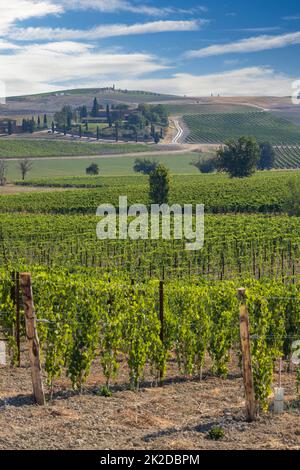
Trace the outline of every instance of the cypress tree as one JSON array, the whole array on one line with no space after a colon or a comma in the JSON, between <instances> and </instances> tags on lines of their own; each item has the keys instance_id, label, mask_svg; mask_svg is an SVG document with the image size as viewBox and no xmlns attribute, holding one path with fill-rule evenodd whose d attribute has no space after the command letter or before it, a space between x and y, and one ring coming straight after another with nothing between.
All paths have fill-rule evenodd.
<instances>
[{"instance_id":1,"label":"cypress tree","mask_svg":"<svg viewBox=\"0 0 300 470\"><path fill-rule=\"evenodd\" d=\"M99 113L99 104L97 99L95 96L93 103L92 111L91 112L91 116L94 117L98 117Z\"/></svg>"},{"instance_id":2,"label":"cypress tree","mask_svg":"<svg viewBox=\"0 0 300 470\"><path fill-rule=\"evenodd\" d=\"M8 124L8 134L11 135L12 135L13 132L12 123L9 119Z\"/></svg>"}]
</instances>

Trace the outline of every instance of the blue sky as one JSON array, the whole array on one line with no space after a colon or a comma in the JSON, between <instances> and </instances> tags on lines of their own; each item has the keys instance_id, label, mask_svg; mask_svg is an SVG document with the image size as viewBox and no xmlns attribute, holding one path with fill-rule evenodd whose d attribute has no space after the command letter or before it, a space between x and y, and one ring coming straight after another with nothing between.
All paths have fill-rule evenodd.
<instances>
[{"instance_id":1,"label":"blue sky","mask_svg":"<svg viewBox=\"0 0 300 470\"><path fill-rule=\"evenodd\" d=\"M224 95L291 95L293 82L300 79L300 2L289 0L282 2L254 0L249 2L234 0L222 1L216 0L200 3L194 0L162 0L11 0L0 5L0 80L5 83L7 95L52 91L71 87L106 86L114 83L121 88L142 89L179 94L207 96L212 92Z\"/></svg>"}]
</instances>

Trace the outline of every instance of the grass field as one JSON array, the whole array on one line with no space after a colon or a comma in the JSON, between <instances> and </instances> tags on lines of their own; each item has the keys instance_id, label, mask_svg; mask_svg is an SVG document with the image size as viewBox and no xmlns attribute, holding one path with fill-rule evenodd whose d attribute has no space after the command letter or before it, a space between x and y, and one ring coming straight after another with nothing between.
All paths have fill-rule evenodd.
<instances>
[{"instance_id":1,"label":"grass field","mask_svg":"<svg viewBox=\"0 0 300 470\"><path fill-rule=\"evenodd\" d=\"M33 161L33 166L28 176L30 179L34 178L49 177L84 176L86 168L93 162L97 163L100 169L100 175L116 175L118 176L135 174L133 168L134 162L137 157L125 157L127 156L117 157L115 156L110 158L100 158L94 157L88 158L61 159L49 159L45 158L40 160ZM197 159L198 155L194 153L167 155L163 154L146 158L159 161L169 168L172 174L196 174L200 172L190 163ZM14 181L20 179L20 172L17 161L11 161L7 163L7 177L9 181Z\"/></svg>"},{"instance_id":2,"label":"grass field","mask_svg":"<svg viewBox=\"0 0 300 470\"><path fill-rule=\"evenodd\" d=\"M243 135L247 135L256 137L258 141L268 141L274 144L300 144L300 127L293 124L283 119L277 118L266 112L255 111L250 113L221 113L211 114L185 115L184 120L190 131L186 140L190 143L221 143L230 138L237 138Z\"/></svg>"},{"instance_id":3,"label":"grass field","mask_svg":"<svg viewBox=\"0 0 300 470\"><path fill-rule=\"evenodd\" d=\"M141 152L150 151L148 146L141 144L130 144L90 143L71 142L42 140L20 139L0 139L0 158L9 158L26 157L33 158L37 157L64 156L81 156L90 155L113 154L120 154L134 152Z\"/></svg>"}]
</instances>

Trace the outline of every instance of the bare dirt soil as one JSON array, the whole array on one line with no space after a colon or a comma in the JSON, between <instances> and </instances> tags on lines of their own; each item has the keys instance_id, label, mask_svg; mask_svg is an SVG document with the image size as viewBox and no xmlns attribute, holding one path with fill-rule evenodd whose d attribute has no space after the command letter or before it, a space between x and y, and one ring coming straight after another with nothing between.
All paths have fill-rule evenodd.
<instances>
[{"instance_id":1,"label":"bare dirt soil","mask_svg":"<svg viewBox=\"0 0 300 470\"><path fill-rule=\"evenodd\" d=\"M243 384L239 372L225 380L204 374L203 380L178 377L174 374L168 379L163 387L159 387L149 381L143 384L139 392L130 391L125 385L127 373L125 369L121 373L119 381L112 389L114 394L108 398L100 396L99 389L104 382L99 367L95 367L82 395L70 392L70 384L63 380L59 382L53 400L44 407L39 407L33 404L31 393L30 370L24 367L18 369L0 368L0 449L72 449L131 450L138 449L149 450L254 449L287 449L300 450L300 402L296 397L295 374L283 373L283 384L286 394L286 409L283 415L275 416L270 412L260 416L256 422L247 423L244 418ZM208 438L208 432L214 426L222 426L225 436L217 442Z\"/></svg>"},{"instance_id":2,"label":"bare dirt soil","mask_svg":"<svg viewBox=\"0 0 300 470\"><path fill-rule=\"evenodd\" d=\"M38 193L46 192L50 192L63 190L64 191L73 189L75 188L50 188L44 187L24 186L7 183L5 186L0 186L0 195L10 195L23 193L40 192Z\"/></svg>"}]
</instances>

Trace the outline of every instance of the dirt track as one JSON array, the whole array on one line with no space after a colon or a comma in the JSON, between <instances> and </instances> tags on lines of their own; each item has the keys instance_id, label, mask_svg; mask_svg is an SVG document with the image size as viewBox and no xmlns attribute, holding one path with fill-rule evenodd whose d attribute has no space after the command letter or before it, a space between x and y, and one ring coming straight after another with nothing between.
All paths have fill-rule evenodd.
<instances>
[{"instance_id":1,"label":"dirt track","mask_svg":"<svg viewBox=\"0 0 300 470\"><path fill-rule=\"evenodd\" d=\"M61 382L53 401L45 407L37 407L32 402L31 394L30 371L24 368L18 369L1 368L0 373L0 449L163 449L170 450L191 449L300 449L300 402L296 400L295 375L284 374L283 381L286 391L286 402L289 407L283 415L276 417L269 413L260 417L257 422L247 424L244 419L243 383L238 373L225 380L205 375L203 381L173 378L162 388L150 383L145 384L138 393L129 390L123 385L126 381L125 370L124 376L116 386L112 398L99 397L99 387L103 382L103 377L96 367L83 395L69 393L69 383ZM208 440L208 431L215 425L221 426L226 435L219 441Z\"/></svg>"}]
</instances>

